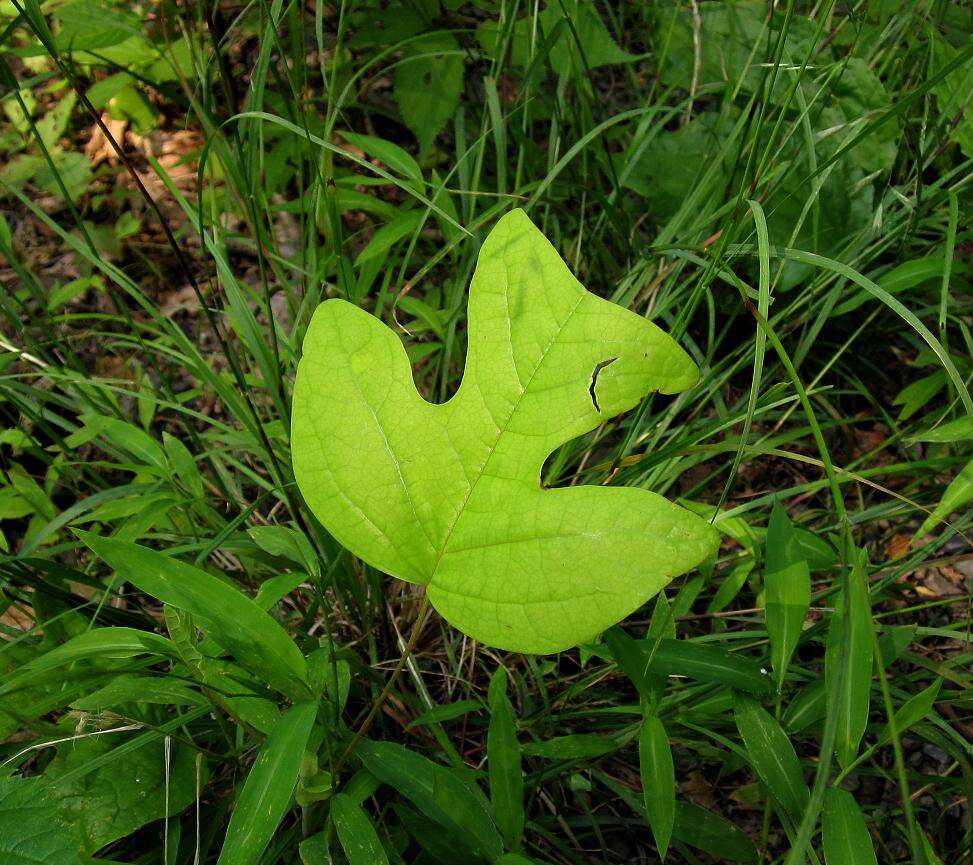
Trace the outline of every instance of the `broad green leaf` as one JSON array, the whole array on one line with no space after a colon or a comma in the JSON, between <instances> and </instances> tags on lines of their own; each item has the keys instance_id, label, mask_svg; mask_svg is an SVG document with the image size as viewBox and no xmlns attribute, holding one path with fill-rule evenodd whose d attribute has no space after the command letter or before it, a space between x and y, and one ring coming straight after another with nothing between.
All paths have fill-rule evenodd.
<instances>
[{"instance_id":1,"label":"broad green leaf","mask_svg":"<svg viewBox=\"0 0 973 865\"><path fill-rule=\"evenodd\" d=\"M877 858L864 819L852 794L840 788L832 787L827 790L825 796L822 823L823 827L823 846L826 865L877 865Z\"/></svg>"},{"instance_id":2,"label":"broad green leaf","mask_svg":"<svg viewBox=\"0 0 973 865\"><path fill-rule=\"evenodd\" d=\"M119 573L120 577L169 605L192 613L209 634L237 657L239 661L268 684L294 699L307 698L307 669L303 655L280 624L235 588L202 570L153 550L134 544L77 531L78 538Z\"/></svg>"},{"instance_id":3,"label":"broad green leaf","mask_svg":"<svg viewBox=\"0 0 973 865\"><path fill-rule=\"evenodd\" d=\"M359 745L357 752L368 771L410 800L426 817L464 841L474 855L492 861L502 854L503 846L485 798L476 786L467 784L452 771L400 745L390 742L374 742L366 740Z\"/></svg>"},{"instance_id":4,"label":"broad green leaf","mask_svg":"<svg viewBox=\"0 0 973 865\"><path fill-rule=\"evenodd\" d=\"M59 746L57 756L46 769L45 775L51 782L52 793L59 803L61 817L72 827L82 850L91 853L155 820L161 819L168 813L174 817L196 800L196 751L175 741L171 745L168 756L168 773L164 741L160 737L118 755L111 753L130 738L117 735L94 735L66 742ZM205 785L209 773L204 762L200 765L200 784Z\"/></svg>"},{"instance_id":5,"label":"broad green leaf","mask_svg":"<svg viewBox=\"0 0 973 865\"><path fill-rule=\"evenodd\" d=\"M0 782L0 860L6 865L80 865L78 842L60 816L57 803L48 784L39 778L2 778Z\"/></svg>"},{"instance_id":6,"label":"broad green leaf","mask_svg":"<svg viewBox=\"0 0 973 865\"><path fill-rule=\"evenodd\" d=\"M490 787L490 797L496 821L507 847L515 849L520 846L525 820L523 800L524 794L524 783L521 762L521 748L517 737L514 711L506 692L507 675L503 667L499 667L491 679L489 687L490 721L487 739L487 757Z\"/></svg>"},{"instance_id":7,"label":"broad green leaf","mask_svg":"<svg viewBox=\"0 0 973 865\"><path fill-rule=\"evenodd\" d=\"M350 865L388 865L388 859L385 850L371 821L359 804L345 794L339 793L331 800L331 816L341 844Z\"/></svg>"},{"instance_id":8,"label":"broad green leaf","mask_svg":"<svg viewBox=\"0 0 973 865\"><path fill-rule=\"evenodd\" d=\"M558 75L570 75L576 68L581 73L606 65L629 63L638 59L619 46L605 25L594 3L589 0L567 0L563 3L553 0L539 16L539 25L534 56L531 52L531 34L535 24L531 15L521 18L514 23L510 49L510 62L518 66L526 66L535 60L544 40L551 40L546 48L549 53L550 66ZM499 31L507 25L493 20L487 20L477 29L477 39L486 51L493 52L497 46ZM570 27L566 18L565 12L570 17Z\"/></svg>"},{"instance_id":9,"label":"broad green leaf","mask_svg":"<svg viewBox=\"0 0 973 865\"><path fill-rule=\"evenodd\" d=\"M838 76L834 81L831 96L838 104L826 108L822 116L822 126L837 130L835 141L842 144L852 139L872 117L882 114L892 107L892 101L881 80L869 67L865 60L858 57L850 57L843 65ZM848 151L850 161L867 172L892 169L896 157L900 132L898 122L893 120L880 125L867 139L860 142Z\"/></svg>"},{"instance_id":10,"label":"broad green leaf","mask_svg":"<svg viewBox=\"0 0 973 865\"><path fill-rule=\"evenodd\" d=\"M935 96L941 122L949 131L950 137L957 142L962 153L968 157L973 157L973 119L970 115L969 105L970 95L973 90L973 59L968 58L964 63L948 74L934 86L932 91ZM957 51L952 45L933 30L929 33L932 40L933 55L932 74L938 74L940 70L955 59Z\"/></svg>"},{"instance_id":11,"label":"broad green leaf","mask_svg":"<svg viewBox=\"0 0 973 865\"><path fill-rule=\"evenodd\" d=\"M863 550L848 575L846 586L836 603L827 639L825 662L826 685L830 699L836 700L835 710L839 713L835 748L839 763L843 768L850 764L856 755L867 724L873 668L873 642L869 593L866 584ZM848 640L840 689L835 685L838 681L837 666L842 655L840 642L844 639Z\"/></svg>"},{"instance_id":12,"label":"broad green leaf","mask_svg":"<svg viewBox=\"0 0 973 865\"><path fill-rule=\"evenodd\" d=\"M664 861L672 833L675 816L675 786L674 769L668 734L661 720L655 714L649 714L644 718L639 737L639 765L646 813L660 857Z\"/></svg>"},{"instance_id":13,"label":"broad green leaf","mask_svg":"<svg viewBox=\"0 0 973 865\"><path fill-rule=\"evenodd\" d=\"M394 79L394 93L402 118L418 140L422 154L430 149L437 135L456 111L463 90L464 66L459 46L454 36L447 32L434 32L410 44L409 54L397 64Z\"/></svg>"},{"instance_id":14,"label":"broad green leaf","mask_svg":"<svg viewBox=\"0 0 973 865\"><path fill-rule=\"evenodd\" d=\"M502 218L482 246L470 291L467 363L460 391L446 404L430 405L417 393L405 350L396 335L379 320L337 298L319 305L310 324L296 381L292 425L294 467L300 488L313 512L337 540L369 564L399 578L426 585L432 605L457 628L487 644L523 652L556 652L587 640L643 604L673 578L706 558L716 548L717 534L701 519L647 490L586 485L545 491L540 484L541 467L553 449L636 405L650 391L677 393L696 382L697 367L669 336L639 316L587 292L521 210Z\"/></svg>"},{"instance_id":15,"label":"broad green leaf","mask_svg":"<svg viewBox=\"0 0 973 865\"><path fill-rule=\"evenodd\" d=\"M808 802L809 794L798 758L790 741L778 723L752 698L738 694L734 702L734 720L746 747L751 764L772 795L795 821L799 821Z\"/></svg>"},{"instance_id":16,"label":"broad green leaf","mask_svg":"<svg viewBox=\"0 0 973 865\"><path fill-rule=\"evenodd\" d=\"M247 777L233 811L217 865L255 865L273 836L290 803L297 783L305 749L312 730L317 711L317 704L308 702L295 705L282 716L262 747Z\"/></svg>"}]
</instances>

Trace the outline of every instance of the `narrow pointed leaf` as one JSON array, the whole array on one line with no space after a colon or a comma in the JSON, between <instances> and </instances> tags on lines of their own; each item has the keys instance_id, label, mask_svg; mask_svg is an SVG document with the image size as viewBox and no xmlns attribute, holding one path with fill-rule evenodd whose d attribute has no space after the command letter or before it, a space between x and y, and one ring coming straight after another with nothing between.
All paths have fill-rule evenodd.
<instances>
[{"instance_id":1,"label":"narrow pointed leaf","mask_svg":"<svg viewBox=\"0 0 973 865\"><path fill-rule=\"evenodd\" d=\"M922 691L909 699L896 710L894 715L896 734L901 735L907 730L927 717L932 710L938 696L943 683L943 679L938 679ZM885 745L892 739L891 729L890 725L886 723L879 733L877 740L877 747Z\"/></svg>"},{"instance_id":2,"label":"narrow pointed leaf","mask_svg":"<svg viewBox=\"0 0 973 865\"><path fill-rule=\"evenodd\" d=\"M410 800L424 815L457 837L464 840L474 855L492 861L502 855L503 845L485 798L478 788L467 783L450 770L400 745L390 742L374 742L366 740L360 744L356 752L369 772Z\"/></svg>"},{"instance_id":3,"label":"narrow pointed leaf","mask_svg":"<svg viewBox=\"0 0 973 865\"><path fill-rule=\"evenodd\" d=\"M639 749L640 771L646 812L659 854L660 859L665 859L675 818L675 783L673 761L667 732L661 720L655 714L647 714L643 721L639 738Z\"/></svg>"},{"instance_id":4,"label":"narrow pointed leaf","mask_svg":"<svg viewBox=\"0 0 973 865\"><path fill-rule=\"evenodd\" d=\"M317 712L317 703L301 703L288 710L281 718L265 742L244 783L229 823L225 841L218 860L218 865L255 865L273 836L289 805L297 784L301 763Z\"/></svg>"},{"instance_id":5,"label":"narrow pointed leaf","mask_svg":"<svg viewBox=\"0 0 973 865\"><path fill-rule=\"evenodd\" d=\"M766 618L771 647L771 662L775 672L778 690L782 687L787 668L800 637L811 600L810 573L806 561L798 561L782 569L764 574L766 606Z\"/></svg>"},{"instance_id":6,"label":"narrow pointed leaf","mask_svg":"<svg viewBox=\"0 0 973 865\"><path fill-rule=\"evenodd\" d=\"M747 692L760 694L772 692L771 681L757 662L717 647L684 640L668 639L634 641L618 628L606 632L606 641L616 661L644 695L650 694L648 677L657 676L673 676L688 677L699 681L729 686Z\"/></svg>"},{"instance_id":7,"label":"narrow pointed leaf","mask_svg":"<svg viewBox=\"0 0 973 865\"><path fill-rule=\"evenodd\" d=\"M870 602L862 562L860 558L848 574L846 584L838 600L829 630L826 652L826 680L829 696L837 701L838 722L835 744L835 748L839 764L844 767L850 764L856 756L867 724L873 666L873 645ZM848 639L847 659L841 678L837 673L842 639ZM840 678L841 687L836 687Z\"/></svg>"},{"instance_id":8,"label":"narrow pointed leaf","mask_svg":"<svg viewBox=\"0 0 973 865\"><path fill-rule=\"evenodd\" d=\"M673 837L686 844L716 856L718 861L741 862L755 862L757 857L756 849L747 834L720 816L688 802L678 801L673 829Z\"/></svg>"},{"instance_id":9,"label":"narrow pointed leaf","mask_svg":"<svg viewBox=\"0 0 973 865\"><path fill-rule=\"evenodd\" d=\"M829 788L825 796L823 814L823 846L826 865L877 865L876 855L864 819L852 794L840 788Z\"/></svg>"},{"instance_id":10,"label":"narrow pointed leaf","mask_svg":"<svg viewBox=\"0 0 973 865\"><path fill-rule=\"evenodd\" d=\"M78 531L77 536L123 578L145 592L176 608L192 613L207 632L219 643L234 654L241 663L272 687L295 699L308 698L306 662L300 650L279 623L234 587L200 569L140 545Z\"/></svg>"},{"instance_id":11,"label":"narrow pointed leaf","mask_svg":"<svg viewBox=\"0 0 973 865\"><path fill-rule=\"evenodd\" d=\"M429 404L417 392L406 352L397 335L380 321L345 301L333 299L318 306L308 330L295 386L292 426L294 468L299 486L312 511L337 540L366 562L401 579L426 585L432 605L459 630L492 645L527 652L555 652L589 639L643 604L675 576L695 566L716 548L717 535L702 519L646 490L587 485L545 491L539 481L544 462L555 448L638 404L648 392L676 393L693 385L699 373L691 359L670 337L644 318L587 292L523 211L513 211L499 221L482 247L470 290L467 363L459 391L444 405Z\"/></svg>"},{"instance_id":12,"label":"narrow pointed leaf","mask_svg":"<svg viewBox=\"0 0 973 865\"><path fill-rule=\"evenodd\" d=\"M517 738L514 711L506 693L506 674L504 668L499 667L491 680L489 688L490 721L487 739L487 757L490 787L490 797L496 821L507 847L516 849L520 845L525 820L523 803L524 783L521 762L521 749Z\"/></svg>"},{"instance_id":13,"label":"narrow pointed leaf","mask_svg":"<svg viewBox=\"0 0 973 865\"><path fill-rule=\"evenodd\" d=\"M331 815L337 834L350 865L388 865L387 854L370 819L361 807L347 795L340 793L334 796L331 802Z\"/></svg>"},{"instance_id":14,"label":"narrow pointed leaf","mask_svg":"<svg viewBox=\"0 0 973 865\"><path fill-rule=\"evenodd\" d=\"M789 739L777 722L752 698L738 694L734 702L734 720L746 747L751 764L774 798L794 820L799 821L808 802L809 794L799 760Z\"/></svg>"}]
</instances>

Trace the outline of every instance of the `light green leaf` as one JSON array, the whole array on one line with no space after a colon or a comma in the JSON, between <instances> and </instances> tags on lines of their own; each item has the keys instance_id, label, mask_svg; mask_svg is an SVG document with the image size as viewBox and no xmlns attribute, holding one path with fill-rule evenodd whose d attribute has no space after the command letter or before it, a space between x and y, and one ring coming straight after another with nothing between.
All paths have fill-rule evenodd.
<instances>
[{"instance_id":1,"label":"light green leaf","mask_svg":"<svg viewBox=\"0 0 973 865\"><path fill-rule=\"evenodd\" d=\"M427 404L417 393L405 350L396 335L378 320L341 299L327 301L317 308L307 334L295 388L292 428L294 468L301 491L316 516L338 541L375 568L425 586L433 606L458 629L491 645L526 652L555 652L589 639L643 604L673 578L706 558L716 548L717 534L701 519L645 489L582 486L545 491L540 484L541 467L553 449L636 405L648 391L679 392L697 381L696 366L668 335L639 316L584 291L551 245L520 210L500 220L482 247L470 292L468 354L463 384L446 405Z\"/></svg>"},{"instance_id":2,"label":"light green leaf","mask_svg":"<svg viewBox=\"0 0 973 865\"><path fill-rule=\"evenodd\" d=\"M42 779L2 778L0 782L0 860L6 865L79 865L78 843L61 819L56 802L48 785Z\"/></svg>"},{"instance_id":3,"label":"light green leaf","mask_svg":"<svg viewBox=\"0 0 973 865\"><path fill-rule=\"evenodd\" d=\"M951 443L959 441L973 440L973 418L965 416L938 425L909 437L907 443L921 442L944 443Z\"/></svg>"},{"instance_id":4,"label":"light green leaf","mask_svg":"<svg viewBox=\"0 0 973 865\"><path fill-rule=\"evenodd\" d=\"M82 633L29 662L21 669L5 679L0 689L0 696L16 691L32 683L45 680L52 671L60 672L73 662L99 659L125 659L144 654L157 654L171 657L176 655L175 647L168 639L150 632L122 627L94 628Z\"/></svg>"},{"instance_id":5,"label":"light green leaf","mask_svg":"<svg viewBox=\"0 0 973 865\"><path fill-rule=\"evenodd\" d=\"M237 589L204 571L173 558L139 545L78 531L77 536L92 550L119 573L120 577L166 603L193 614L207 632L255 674L261 677L267 684L296 699L308 697L306 663L301 652L281 625Z\"/></svg>"},{"instance_id":6,"label":"light green leaf","mask_svg":"<svg viewBox=\"0 0 973 865\"><path fill-rule=\"evenodd\" d=\"M826 791L823 813L823 846L826 865L876 865L877 859L864 819L852 794L840 788L830 788Z\"/></svg>"},{"instance_id":7,"label":"light green leaf","mask_svg":"<svg viewBox=\"0 0 973 865\"><path fill-rule=\"evenodd\" d=\"M598 757L619 749L619 745L611 736L593 733L583 734L570 734L553 738L545 741L526 743L522 748L524 754L558 760L572 760Z\"/></svg>"},{"instance_id":8,"label":"light green leaf","mask_svg":"<svg viewBox=\"0 0 973 865\"><path fill-rule=\"evenodd\" d=\"M160 676L130 673L121 673L104 687L75 700L70 704L77 710L89 712L99 712L129 702L165 705L197 705L206 703L206 699L197 691L174 676Z\"/></svg>"},{"instance_id":9,"label":"light green leaf","mask_svg":"<svg viewBox=\"0 0 973 865\"><path fill-rule=\"evenodd\" d=\"M295 705L285 713L267 739L249 773L241 791L228 826L226 838L218 860L218 865L255 865L274 834L289 805L297 783L306 745L310 736L317 710L317 704L308 702Z\"/></svg>"},{"instance_id":10,"label":"light green leaf","mask_svg":"<svg viewBox=\"0 0 973 865\"><path fill-rule=\"evenodd\" d=\"M331 814L339 839L348 859L349 865L387 865L388 859L374 826L362 808L353 799L342 793L333 796L331 804Z\"/></svg>"},{"instance_id":11,"label":"light green leaf","mask_svg":"<svg viewBox=\"0 0 973 865\"><path fill-rule=\"evenodd\" d=\"M799 821L808 802L809 794L798 758L790 741L778 723L752 698L738 694L734 701L734 720L746 747L751 764L774 798L779 802L795 821Z\"/></svg>"},{"instance_id":12,"label":"light green leaf","mask_svg":"<svg viewBox=\"0 0 973 865\"><path fill-rule=\"evenodd\" d=\"M355 266L357 267L370 260L387 254L396 243L416 232L422 224L425 218L425 212L417 209L402 213L378 229L367 244L356 257Z\"/></svg>"},{"instance_id":13,"label":"light green leaf","mask_svg":"<svg viewBox=\"0 0 973 865\"><path fill-rule=\"evenodd\" d=\"M649 714L644 718L639 737L639 763L645 808L659 854L660 859L665 859L675 817L675 788L674 769L668 734L661 720L655 714Z\"/></svg>"}]
</instances>

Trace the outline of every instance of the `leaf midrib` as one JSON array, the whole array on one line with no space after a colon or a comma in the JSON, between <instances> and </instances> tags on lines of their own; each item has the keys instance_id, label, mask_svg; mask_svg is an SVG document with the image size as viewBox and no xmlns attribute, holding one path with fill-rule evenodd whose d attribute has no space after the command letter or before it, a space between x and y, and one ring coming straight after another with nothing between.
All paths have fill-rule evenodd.
<instances>
[{"instance_id":1,"label":"leaf midrib","mask_svg":"<svg viewBox=\"0 0 973 865\"><path fill-rule=\"evenodd\" d=\"M429 579L426 585L432 585L444 556L448 550L449 542L455 529L462 518L477 486L496 452L497 445L506 433L510 423L518 410L537 373L543 365L551 349L584 300L584 292L582 291L572 309L560 324L542 352L526 383L522 385L522 389L490 446L488 455L470 484L468 491L441 544L429 575ZM511 356L516 371L516 362L512 340L510 340ZM509 279L504 284L504 298L508 301Z\"/></svg>"}]
</instances>

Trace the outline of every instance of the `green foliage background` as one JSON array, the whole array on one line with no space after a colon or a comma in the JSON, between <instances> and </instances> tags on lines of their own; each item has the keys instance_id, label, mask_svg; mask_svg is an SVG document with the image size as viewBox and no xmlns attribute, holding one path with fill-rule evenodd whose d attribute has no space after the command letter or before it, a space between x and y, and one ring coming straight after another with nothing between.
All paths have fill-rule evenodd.
<instances>
[{"instance_id":1,"label":"green foliage background","mask_svg":"<svg viewBox=\"0 0 973 865\"><path fill-rule=\"evenodd\" d=\"M0 857L4 862L262 865L336 863L824 862L828 864L969 862L971 767L970 621L973 458L971 231L973 12L962 2L767 3L762 0L483 2L143 2L3 0L0 4L0 550ZM718 554L594 643L553 656L500 653L478 645L425 611L421 592L357 562L314 521L294 484L288 428L294 375L309 317L323 299L339 296L375 314L402 335L421 394L441 403L459 386L466 344L466 289L487 230L513 207L524 207L589 290L651 319L673 336L701 367L701 382L678 397L655 396L558 450L544 466L545 485L602 484L651 489L711 520L722 537Z\"/></svg>"}]
</instances>

